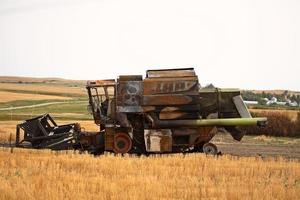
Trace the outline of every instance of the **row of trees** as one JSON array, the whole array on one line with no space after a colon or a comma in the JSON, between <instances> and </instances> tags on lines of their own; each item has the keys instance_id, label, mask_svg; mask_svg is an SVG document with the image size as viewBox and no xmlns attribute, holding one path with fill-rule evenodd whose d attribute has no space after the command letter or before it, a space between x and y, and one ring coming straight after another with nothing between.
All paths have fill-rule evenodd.
<instances>
[{"instance_id":1,"label":"row of trees","mask_svg":"<svg viewBox=\"0 0 300 200\"><path fill-rule=\"evenodd\" d=\"M299 104L300 102L300 95L290 94L289 94L287 90L281 94L277 94L265 92L264 91L261 93L255 93L251 91L242 91L242 95L244 100L253 101L257 101L260 103L261 103L263 98L267 98L270 99L273 97L277 98L278 101L285 101L288 99L292 101L292 102L295 101Z\"/></svg>"}]
</instances>

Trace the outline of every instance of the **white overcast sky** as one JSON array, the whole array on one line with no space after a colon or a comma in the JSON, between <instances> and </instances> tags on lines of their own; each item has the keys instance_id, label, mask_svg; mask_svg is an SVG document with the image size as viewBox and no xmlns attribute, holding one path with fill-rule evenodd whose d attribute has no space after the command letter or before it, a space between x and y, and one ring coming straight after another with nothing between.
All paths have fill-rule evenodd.
<instances>
[{"instance_id":1,"label":"white overcast sky","mask_svg":"<svg viewBox=\"0 0 300 200\"><path fill-rule=\"evenodd\" d=\"M10 75L44 77L58 77L76 79L94 79L115 78L121 74L145 74L145 69L159 68L192 67L196 69L201 85L212 83L219 87L237 87L247 89L281 89L300 90L300 0L259 0L255 1L227 0L127 0L0 0L0 75Z\"/></svg>"}]
</instances>

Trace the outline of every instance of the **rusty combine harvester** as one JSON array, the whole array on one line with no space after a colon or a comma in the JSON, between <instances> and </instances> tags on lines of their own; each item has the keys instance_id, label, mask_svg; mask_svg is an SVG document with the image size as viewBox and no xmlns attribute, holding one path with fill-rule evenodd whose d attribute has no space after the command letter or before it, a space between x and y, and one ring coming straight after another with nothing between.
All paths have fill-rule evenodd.
<instances>
[{"instance_id":1,"label":"rusty combine harvester","mask_svg":"<svg viewBox=\"0 0 300 200\"><path fill-rule=\"evenodd\" d=\"M118 153L126 153L130 152L143 153L189 152L190 151L203 152L215 155L218 151L215 145L209 142L221 128L225 129L231 133L232 137L238 141L242 139L243 135L238 129L238 126L244 126L253 125L264 126L267 122L266 118L252 118L240 95L240 91L235 89L201 88L198 79L193 68L178 69L148 70L144 79L141 75L120 76L117 80L109 80L89 81L86 86L89 98L89 104L88 108L93 116L96 124L100 126L100 132L97 134L101 135L103 150Z\"/></svg>"},{"instance_id":2,"label":"rusty combine harvester","mask_svg":"<svg viewBox=\"0 0 300 200\"><path fill-rule=\"evenodd\" d=\"M240 95L240 91L236 89L201 88L198 79L193 68L178 69L148 70L144 79L141 75L120 76L116 81L114 79L108 80L88 81L86 88L88 93L89 101L88 109L93 116L95 123L100 126L99 132L83 132L78 123L59 125L47 114L36 117L17 125L16 136L16 147L47 148L54 150L77 149L95 154L99 154L105 151L112 151L116 153L160 153L183 152L204 152L208 154L218 154L217 146L209 142L220 130L227 130L235 140L241 141L243 135L237 127L252 125L265 126L267 118L252 118Z\"/></svg>"}]
</instances>

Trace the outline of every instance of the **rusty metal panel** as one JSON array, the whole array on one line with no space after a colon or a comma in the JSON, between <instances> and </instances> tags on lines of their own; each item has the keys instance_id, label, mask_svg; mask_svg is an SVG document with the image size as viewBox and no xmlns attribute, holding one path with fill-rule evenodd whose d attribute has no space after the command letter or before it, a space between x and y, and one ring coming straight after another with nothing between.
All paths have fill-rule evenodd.
<instances>
[{"instance_id":1,"label":"rusty metal panel","mask_svg":"<svg viewBox=\"0 0 300 200\"><path fill-rule=\"evenodd\" d=\"M146 149L147 152L171 152L172 150L172 133L171 129L148 129L150 130L145 130L144 137L145 137Z\"/></svg>"},{"instance_id":2,"label":"rusty metal panel","mask_svg":"<svg viewBox=\"0 0 300 200\"><path fill-rule=\"evenodd\" d=\"M178 69L169 69L151 70L147 70L146 74L147 76L147 78L151 78L166 77L183 77L196 76L194 69L195 68L180 68L182 69L176 68Z\"/></svg>"},{"instance_id":3,"label":"rusty metal panel","mask_svg":"<svg viewBox=\"0 0 300 200\"><path fill-rule=\"evenodd\" d=\"M241 95L238 95L232 98L237 110L238 110L239 113L242 118L250 118L252 117L249 111L248 111L246 106L245 103L244 103L242 98Z\"/></svg>"},{"instance_id":4,"label":"rusty metal panel","mask_svg":"<svg viewBox=\"0 0 300 200\"><path fill-rule=\"evenodd\" d=\"M159 112L157 113L164 112L199 112L200 110L200 106L197 104L193 105L177 105L169 106L171 105L159 107L160 106L143 106L143 112Z\"/></svg>"},{"instance_id":5,"label":"rusty metal panel","mask_svg":"<svg viewBox=\"0 0 300 200\"><path fill-rule=\"evenodd\" d=\"M216 127L206 126L208 127L199 127L198 130L200 133L200 137L199 137L197 142L207 142L211 140L215 135L217 132L218 131Z\"/></svg>"},{"instance_id":6,"label":"rusty metal panel","mask_svg":"<svg viewBox=\"0 0 300 200\"><path fill-rule=\"evenodd\" d=\"M194 119L199 118L199 113L200 109L199 105L195 104L196 105L186 105L172 106L168 106L161 109L157 109L156 111L159 116L159 119Z\"/></svg>"},{"instance_id":7,"label":"rusty metal panel","mask_svg":"<svg viewBox=\"0 0 300 200\"><path fill-rule=\"evenodd\" d=\"M157 107L156 109L156 106L143 106L142 108L144 113L145 112L151 112L156 111Z\"/></svg>"},{"instance_id":8,"label":"rusty metal panel","mask_svg":"<svg viewBox=\"0 0 300 200\"><path fill-rule=\"evenodd\" d=\"M159 119L165 120L168 119L180 119L184 117L188 113L179 111L174 111L172 112L160 112L159 115Z\"/></svg>"},{"instance_id":9,"label":"rusty metal panel","mask_svg":"<svg viewBox=\"0 0 300 200\"><path fill-rule=\"evenodd\" d=\"M118 80L121 81L142 81L143 78L142 75L120 75Z\"/></svg>"},{"instance_id":10,"label":"rusty metal panel","mask_svg":"<svg viewBox=\"0 0 300 200\"><path fill-rule=\"evenodd\" d=\"M114 146L114 142L115 130L114 125L111 125L111 127L107 124L105 128L105 150L113 150Z\"/></svg>"},{"instance_id":11,"label":"rusty metal panel","mask_svg":"<svg viewBox=\"0 0 300 200\"><path fill-rule=\"evenodd\" d=\"M159 115L159 119L165 120L170 119L194 119L199 117L198 113L196 112L186 112L178 111L175 111L171 112L160 112Z\"/></svg>"},{"instance_id":12,"label":"rusty metal panel","mask_svg":"<svg viewBox=\"0 0 300 200\"><path fill-rule=\"evenodd\" d=\"M191 112L197 112L201 109L200 108L198 104L194 105L187 105L171 106L167 106L162 109L161 108L161 112L171 112L176 111Z\"/></svg>"},{"instance_id":13,"label":"rusty metal panel","mask_svg":"<svg viewBox=\"0 0 300 200\"><path fill-rule=\"evenodd\" d=\"M142 99L141 97L143 89L143 83L140 81L120 81L117 87L117 105L120 106L138 106L142 104Z\"/></svg>"},{"instance_id":14,"label":"rusty metal panel","mask_svg":"<svg viewBox=\"0 0 300 200\"><path fill-rule=\"evenodd\" d=\"M144 80L144 95L168 94L180 93L181 94L198 94L199 86L198 80L197 77L188 77L184 78L175 78L177 79L171 78L160 78L152 79L148 78Z\"/></svg>"},{"instance_id":15,"label":"rusty metal panel","mask_svg":"<svg viewBox=\"0 0 300 200\"><path fill-rule=\"evenodd\" d=\"M215 113L218 112L218 104L219 106L218 98L218 94L216 91L216 89L209 89L211 90L204 89L200 89L199 92L199 104L201 109L200 111L201 115L203 118L207 118L211 113Z\"/></svg>"},{"instance_id":16,"label":"rusty metal panel","mask_svg":"<svg viewBox=\"0 0 300 200\"><path fill-rule=\"evenodd\" d=\"M117 112L131 113L142 112L142 108L141 107L142 103L143 83L142 81L119 81L117 87ZM139 77L134 76L134 77L129 76L125 76L126 80L127 80L131 78L133 79L137 79Z\"/></svg>"},{"instance_id":17,"label":"rusty metal panel","mask_svg":"<svg viewBox=\"0 0 300 200\"><path fill-rule=\"evenodd\" d=\"M198 96L196 95L188 95L190 96L179 94L167 94L165 95L144 95L143 100L143 105L149 106L150 105L182 105L193 104L197 104L198 102Z\"/></svg>"},{"instance_id":18,"label":"rusty metal panel","mask_svg":"<svg viewBox=\"0 0 300 200\"><path fill-rule=\"evenodd\" d=\"M89 147L92 146L97 147L95 146L102 147L103 149L104 139L103 137L104 133L94 132L93 132L82 132L80 138L80 143L81 145Z\"/></svg>"},{"instance_id":19,"label":"rusty metal panel","mask_svg":"<svg viewBox=\"0 0 300 200\"><path fill-rule=\"evenodd\" d=\"M236 90L226 90L218 89L218 94L219 108L218 106L219 112L219 118L231 118L240 117L240 116L237 109L235 104L234 103L232 98L235 96L240 95L240 91Z\"/></svg>"},{"instance_id":20,"label":"rusty metal panel","mask_svg":"<svg viewBox=\"0 0 300 200\"><path fill-rule=\"evenodd\" d=\"M87 83L87 87L91 87L104 86L114 86L116 83L114 79L109 79L105 80L101 80L89 81Z\"/></svg>"}]
</instances>

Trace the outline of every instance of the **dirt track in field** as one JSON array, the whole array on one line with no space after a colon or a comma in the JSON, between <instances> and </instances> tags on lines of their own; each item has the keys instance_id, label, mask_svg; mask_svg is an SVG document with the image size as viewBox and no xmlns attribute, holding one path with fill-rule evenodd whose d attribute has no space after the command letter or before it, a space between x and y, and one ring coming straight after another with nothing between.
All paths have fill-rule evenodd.
<instances>
[{"instance_id":1,"label":"dirt track in field","mask_svg":"<svg viewBox=\"0 0 300 200\"><path fill-rule=\"evenodd\" d=\"M300 160L300 148L297 146L267 145L246 144L238 143L240 144L234 143L215 143L220 151L221 151L223 155L228 154L238 156L256 156L265 158L266 157L282 157L290 159L296 159Z\"/></svg>"},{"instance_id":2,"label":"dirt track in field","mask_svg":"<svg viewBox=\"0 0 300 200\"><path fill-rule=\"evenodd\" d=\"M257 136L245 136L240 142L233 140L229 134L225 134L221 135L216 135L211 142L217 145L218 149L223 155L228 154L238 156L251 156L264 157L262 158L269 157L282 157L290 159L296 159L300 160L300 139L294 138L286 138L282 137L276 138L277 137Z\"/></svg>"}]
</instances>

